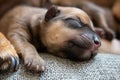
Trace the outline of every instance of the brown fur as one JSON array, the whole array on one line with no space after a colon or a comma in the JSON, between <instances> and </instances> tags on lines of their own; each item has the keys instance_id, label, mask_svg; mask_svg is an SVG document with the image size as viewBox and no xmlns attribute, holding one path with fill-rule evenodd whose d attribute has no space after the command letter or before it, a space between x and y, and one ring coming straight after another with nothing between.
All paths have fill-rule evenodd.
<instances>
[{"instance_id":1,"label":"brown fur","mask_svg":"<svg viewBox=\"0 0 120 80\"><path fill-rule=\"evenodd\" d=\"M110 1L104 0L83 0L85 1L81 0L73 0L75 1L71 0L63 0L65 1L57 0L50 0L55 4L61 5L68 6L66 5L73 6L78 6L78 7L82 5L80 4L84 2L87 3L85 2L91 3L91 2L95 4L100 6L105 7L112 9L112 11L117 18L119 19L120 19L119 15L120 17L119 12L120 14L119 10L120 0L108 0ZM117 17L117 16L118 16L119 17Z\"/></svg>"},{"instance_id":2,"label":"brown fur","mask_svg":"<svg viewBox=\"0 0 120 80\"><path fill-rule=\"evenodd\" d=\"M47 7L45 8L49 7L48 8L51 6L51 2L48 0L0 0L0 12L1 10L0 14L0 18L2 18L3 15L16 6L21 5L28 5L36 7Z\"/></svg>"},{"instance_id":3,"label":"brown fur","mask_svg":"<svg viewBox=\"0 0 120 80\"><path fill-rule=\"evenodd\" d=\"M108 40L112 40L113 41L109 41L102 39L101 44L102 42L102 44L99 51L102 52L112 53L116 54L120 54L120 49L119 51L120 46L119 42L120 44L120 41L112 38L115 38L115 35L119 40L120 38L120 26L115 19L116 17L118 21L119 19L118 23L120 20L120 0L108 0L110 1L104 0L63 0L65 1L61 0L51 0L52 2L53 3L58 5L67 6L72 6L80 8L86 12L91 18L92 19L95 26L96 27L100 27L101 29L101 26L104 30ZM109 47L109 48L106 47L110 46Z\"/></svg>"},{"instance_id":4,"label":"brown fur","mask_svg":"<svg viewBox=\"0 0 120 80\"><path fill-rule=\"evenodd\" d=\"M116 38L120 39L119 35L120 31L120 29L118 23L116 23L115 19L113 18L115 18L120 21L120 14L119 16L120 10L119 12L120 5L119 7L120 1L118 0L112 0L108 1L100 0L83 0L85 1L78 0L72 1L74 0L63 0L65 1L57 0L51 0L52 2L53 3L59 5L70 6L74 6L78 7L82 9L86 12L88 13L88 14L91 18L95 26L96 27L100 27L104 29L105 33L105 34L104 38L108 40L113 40L111 39ZM50 1L48 0L15 0L11 1L7 0L9 1L1 1L0 4L2 4L0 8L1 10L0 17L1 17L10 9L16 6L17 5L23 4L27 5L26 4L31 6L42 7L50 7L48 6L52 5ZM13 2L15 3L12 3ZM96 4L93 4L94 3Z\"/></svg>"},{"instance_id":5,"label":"brown fur","mask_svg":"<svg viewBox=\"0 0 120 80\"><path fill-rule=\"evenodd\" d=\"M117 38L119 39L120 27L118 26L120 26L114 18L115 18L120 21L120 9L119 11L120 5L119 7L120 3L120 0L111 0L107 1L103 0L63 0L65 1L59 0L51 0L54 4L68 6L73 6L78 7L85 11L91 18L95 26L96 27L100 27L104 29L105 33L105 38L109 40L111 40L116 37Z\"/></svg>"},{"instance_id":6,"label":"brown fur","mask_svg":"<svg viewBox=\"0 0 120 80\"><path fill-rule=\"evenodd\" d=\"M43 71L45 68L45 64L43 60L38 54L37 50L36 49L40 48L40 50L43 50L44 49L49 52L54 54L55 55L62 57L77 59L82 60L86 60L90 59L95 56L97 48L100 46L99 38L95 32L94 33L94 28L92 23L90 19L86 13L79 9L70 7L58 7L58 9L54 7L51 8L47 11L46 9L30 7L26 6L19 6L15 8L7 13L0 21L0 31L6 35L6 36L11 42L14 46L18 54L21 55L21 56L24 61L24 63L28 69L36 72ZM83 26L82 31L80 27L80 29L69 28L68 23L66 19L70 20L69 19L69 18L78 23L79 20L79 24L74 23L73 25L76 24L75 26L83 25L84 24L85 28L85 30ZM76 42L78 42L78 45L81 46L80 49L76 46ZM67 53L66 55L66 50L70 52ZM86 43L88 46L83 45ZM72 41L72 43L70 42L68 41ZM70 50L68 49L72 50L73 51L69 51ZM72 57L72 55L74 56L76 57ZM84 48L84 49L82 48L83 46ZM93 39L95 38L96 40ZM73 45L68 45L71 44ZM77 53L80 52L82 53ZM59 11L60 9L60 13ZM88 29L88 33L87 31Z\"/></svg>"},{"instance_id":7,"label":"brown fur","mask_svg":"<svg viewBox=\"0 0 120 80\"><path fill-rule=\"evenodd\" d=\"M47 10L45 9L41 9L24 6L19 6L21 7L16 7L16 8L9 12L1 19L0 24L0 31L6 35L6 36L11 42L14 46L18 54L21 55L25 65L26 65L27 69L37 72L42 71L45 69L45 64L43 60L38 54L38 53L36 49L39 47L43 50L44 49L53 54L61 57L68 58L65 53L61 52L60 49L63 48L68 49L69 52L69 50L68 45L72 46L71 49L71 50L75 51L75 55L77 51L77 55L80 59L90 59L92 54L94 58L95 53L90 53L91 50L96 51L99 46L93 50L93 48L91 48L95 43L91 41L94 41L94 39L91 39L91 37L86 31L87 35L81 36L77 36L81 34L85 31L68 28L67 28L65 24L61 19L70 18L68 17L75 19L75 20L79 20L78 17L79 17L81 22L82 22L91 28L92 31L96 31L95 30L92 23L90 19L85 12L82 11L78 9L70 7L68 8L63 7L59 7L61 15L54 19L49 22L47 22L51 17L59 15L57 14L53 14L57 12L54 12L55 10L48 12L48 16L46 13ZM0 68L3 70L8 68L9 66L10 68L10 64L13 64L12 59L11 61L11 56L7 56L5 53L4 55L0 56L0 60L1 60L0 64L2 63L2 66L6 66L3 68L0 66ZM107 45L111 46L110 49L112 49L116 48L116 46L114 46L114 40L112 43L104 40L102 40L102 46L100 49L100 51L111 52L120 54L118 49L110 51L104 47ZM79 41L78 44L81 43L85 46L83 47L87 47L89 49L84 49L81 51L76 48L73 44L68 44L68 40ZM11 53L11 54L17 62L19 60L15 57L16 53ZM17 63L13 63L16 65L12 68L17 69L18 65L18 62ZM3 59L4 56L10 58L5 61L5 59ZM72 56L71 53L66 54ZM96 33L89 33L93 35ZM89 48L87 46L84 45L88 45L90 47ZM116 42L120 43L119 42L119 41L115 41ZM10 48L6 50L11 50ZM89 29L86 30L89 32ZM119 44L117 47L120 47ZM83 37L83 40L79 40L82 39ZM104 23L105 22L101 23L98 24ZM78 52L82 52L80 53L78 53ZM46 14L47 16L44 15Z\"/></svg>"},{"instance_id":8,"label":"brown fur","mask_svg":"<svg viewBox=\"0 0 120 80\"><path fill-rule=\"evenodd\" d=\"M11 59L12 57L15 61L19 60L18 56L16 52L16 51L13 46L6 38L1 32L0 35L0 62L1 66L0 64L0 70L4 70L4 69L8 68L12 61ZM16 64L15 64L13 68L15 70L19 69L18 68L18 64L20 63ZM10 63L10 61L11 61L11 62Z\"/></svg>"}]
</instances>

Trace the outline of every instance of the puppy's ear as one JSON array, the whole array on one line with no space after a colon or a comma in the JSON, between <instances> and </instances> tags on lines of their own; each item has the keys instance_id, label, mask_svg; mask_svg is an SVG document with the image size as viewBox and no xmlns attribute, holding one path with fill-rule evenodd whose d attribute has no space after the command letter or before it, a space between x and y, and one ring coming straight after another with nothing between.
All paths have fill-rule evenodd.
<instances>
[{"instance_id":1,"label":"puppy's ear","mask_svg":"<svg viewBox=\"0 0 120 80\"><path fill-rule=\"evenodd\" d=\"M51 6L53 7L49 8L45 16L45 21L47 22L58 15L59 11L56 6Z\"/></svg>"}]
</instances>

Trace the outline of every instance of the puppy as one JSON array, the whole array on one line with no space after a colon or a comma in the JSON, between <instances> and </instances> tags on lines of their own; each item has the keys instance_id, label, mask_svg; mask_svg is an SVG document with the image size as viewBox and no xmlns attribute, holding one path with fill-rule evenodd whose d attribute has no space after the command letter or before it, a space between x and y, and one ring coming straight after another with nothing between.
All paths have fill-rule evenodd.
<instances>
[{"instance_id":1,"label":"puppy","mask_svg":"<svg viewBox=\"0 0 120 80\"><path fill-rule=\"evenodd\" d=\"M114 38L116 38L120 39L119 34L120 36L120 29L119 25L120 26L115 19L118 19L116 20L120 21L120 0L112 0L108 1L102 0L63 0L65 1L59 0L51 0L52 2L53 3L57 5L68 6L74 6L82 9L83 10L89 15L93 22L95 26L95 27L99 27L103 29L105 32L105 39L110 40L110 41Z\"/></svg>"},{"instance_id":2,"label":"puppy","mask_svg":"<svg viewBox=\"0 0 120 80\"><path fill-rule=\"evenodd\" d=\"M94 57L97 53L97 49L100 47L101 43L99 36L94 32L98 29L95 30L91 21L87 14L83 11L77 8L69 7L57 7L53 6L49 9L37 8L25 6L18 6L12 10L7 13L0 21L0 32L2 32L10 41L13 45L14 46L17 53L21 57L24 62L24 64L28 70L33 70L31 71L39 72L44 71L45 67L45 65L44 61L38 54L37 50L41 52L48 52L54 55L65 58L68 58L72 60L79 61L88 60ZM4 55L0 55L0 57L2 60L2 64L0 63L3 66L9 65L10 68L9 62L12 64L18 64L18 60L14 62L13 62L9 60L5 61L6 57L11 58L11 56L6 56L9 54L1 53ZM11 53L15 60L18 59ZM7 70L8 67L3 68ZM16 65L13 66L16 67Z\"/></svg>"}]
</instances>

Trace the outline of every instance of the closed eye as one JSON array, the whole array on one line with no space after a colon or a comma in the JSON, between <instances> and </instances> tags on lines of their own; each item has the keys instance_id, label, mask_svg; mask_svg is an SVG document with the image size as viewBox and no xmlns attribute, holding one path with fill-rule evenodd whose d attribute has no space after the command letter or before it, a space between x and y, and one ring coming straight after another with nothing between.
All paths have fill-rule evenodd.
<instances>
[{"instance_id":1,"label":"closed eye","mask_svg":"<svg viewBox=\"0 0 120 80\"><path fill-rule=\"evenodd\" d=\"M65 19L65 23L69 26L67 27L75 28L73 29L78 28L79 28L83 27L82 23L81 23L78 21L72 18L69 18Z\"/></svg>"}]
</instances>

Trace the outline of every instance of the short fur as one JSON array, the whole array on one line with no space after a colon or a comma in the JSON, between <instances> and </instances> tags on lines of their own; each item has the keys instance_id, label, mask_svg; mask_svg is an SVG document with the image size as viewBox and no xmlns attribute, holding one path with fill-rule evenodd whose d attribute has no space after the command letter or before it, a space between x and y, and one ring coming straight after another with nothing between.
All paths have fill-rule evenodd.
<instances>
[{"instance_id":1,"label":"short fur","mask_svg":"<svg viewBox=\"0 0 120 80\"><path fill-rule=\"evenodd\" d=\"M25 65L26 65L27 69L37 72L42 71L44 71L45 67L45 65L44 61L38 54L37 50L42 51L44 51L43 50L58 56L65 58L69 58L73 60L86 60L90 59L96 55L97 48L101 45L100 39L96 33L94 32L94 28L92 23L90 19L86 13L79 9L70 7L58 7L58 8L54 6L47 10L42 8L37 8L25 6L18 6L6 14L0 21L0 31L6 35L6 36L11 42L14 46L19 56L20 55L21 56L23 60ZM4 60L3 56L1 56L1 59Z\"/></svg>"},{"instance_id":2,"label":"short fur","mask_svg":"<svg viewBox=\"0 0 120 80\"><path fill-rule=\"evenodd\" d=\"M93 22L95 26L95 27L99 27L103 29L105 32L105 39L110 40L114 39L115 38L120 39L119 34L120 36L120 23L119 25L120 19L120 0L112 0L106 1L108 0L104 1L106 0L63 0L65 1L59 0L51 0L52 2L53 3L58 5L67 6L72 6L77 7L83 10L89 15ZM118 24L117 22L118 20Z\"/></svg>"},{"instance_id":3,"label":"short fur","mask_svg":"<svg viewBox=\"0 0 120 80\"><path fill-rule=\"evenodd\" d=\"M38 54L37 50L42 51L46 51L53 54L64 58L68 58L74 60L87 60L92 58L96 55L98 47L99 47L101 43L99 38L95 32L95 31L100 35L102 34L101 33L100 29L94 27L90 19L86 13L76 8L68 7L58 7L60 8L53 7L48 10L41 8L40 9L26 6L19 6L8 12L4 17L3 15L0 21L0 30L2 33L0 34L1 38L0 37L1 43L2 43L4 39L5 41L9 47L3 47L3 45L4 44L0 44L1 48L0 49L6 51L7 49L7 54L0 52L0 70L4 70L9 68L11 67L15 70L19 69L18 68L19 60L18 55L21 56L28 70L31 70L37 72L44 71L45 67L45 65L44 61ZM103 40L102 41L102 47L100 47L100 51L102 51L116 53L120 54L120 50L116 47L120 47L119 42L120 41L107 42L109 41ZM92 14L95 10L102 10L98 8L95 8L94 4L89 3L87 2L82 2L83 6L78 5L78 7L82 8L84 10L88 13L92 11L88 10L93 10ZM103 25L103 27L107 24L103 22L100 21L105 20L106 23L106 18L103 17L106 15L100 14L101 15L96 14L94 14L98 16L91 16L91 12L89 16L94 18L96 22L98 26ZM111 40L114 36L114 31L113 33L110 28L110 34L109 32L109 27L107 30L105 26L106 33L108 30L108 35L110 35L107 39ZM110 18L110 22L113 22L112 26L113 25L117 25L114 22L111 12L108 11L108 15L109 14L107 18ZM119 32L119 28L114 28L114 29L117 33ZM4 36L5 34L10 41L10 43ZM107 45L112 50L106 49L106 48ZM84 6L88 8L87 12L84 8ZM101 19L97 21L96 20L98 19L95 19L97 17ZM65 5L70 5L71 2L67 4L65 3ZM39 4L37 5L35 2L35 6L39 6ZM11 44L11 42L14 46L14 49ZM22 0L20 3L24 2L24 0ZM88 6L93 5L91 9L90 9L91 7ZM61 4L64 4L64 2L61 2ZM4 9L2 14L1 12L1 16L4 12ZM119 45L115 46L113 46L117 44ZM31 4L31 0L29 4ZM112 36L111 38L111 34L112 32ZM13 6L15 6L14 3ZM10 54L10 56L7 55ZM32 4L34 3L33 1Z\"/></svg>"}]
</instances>

